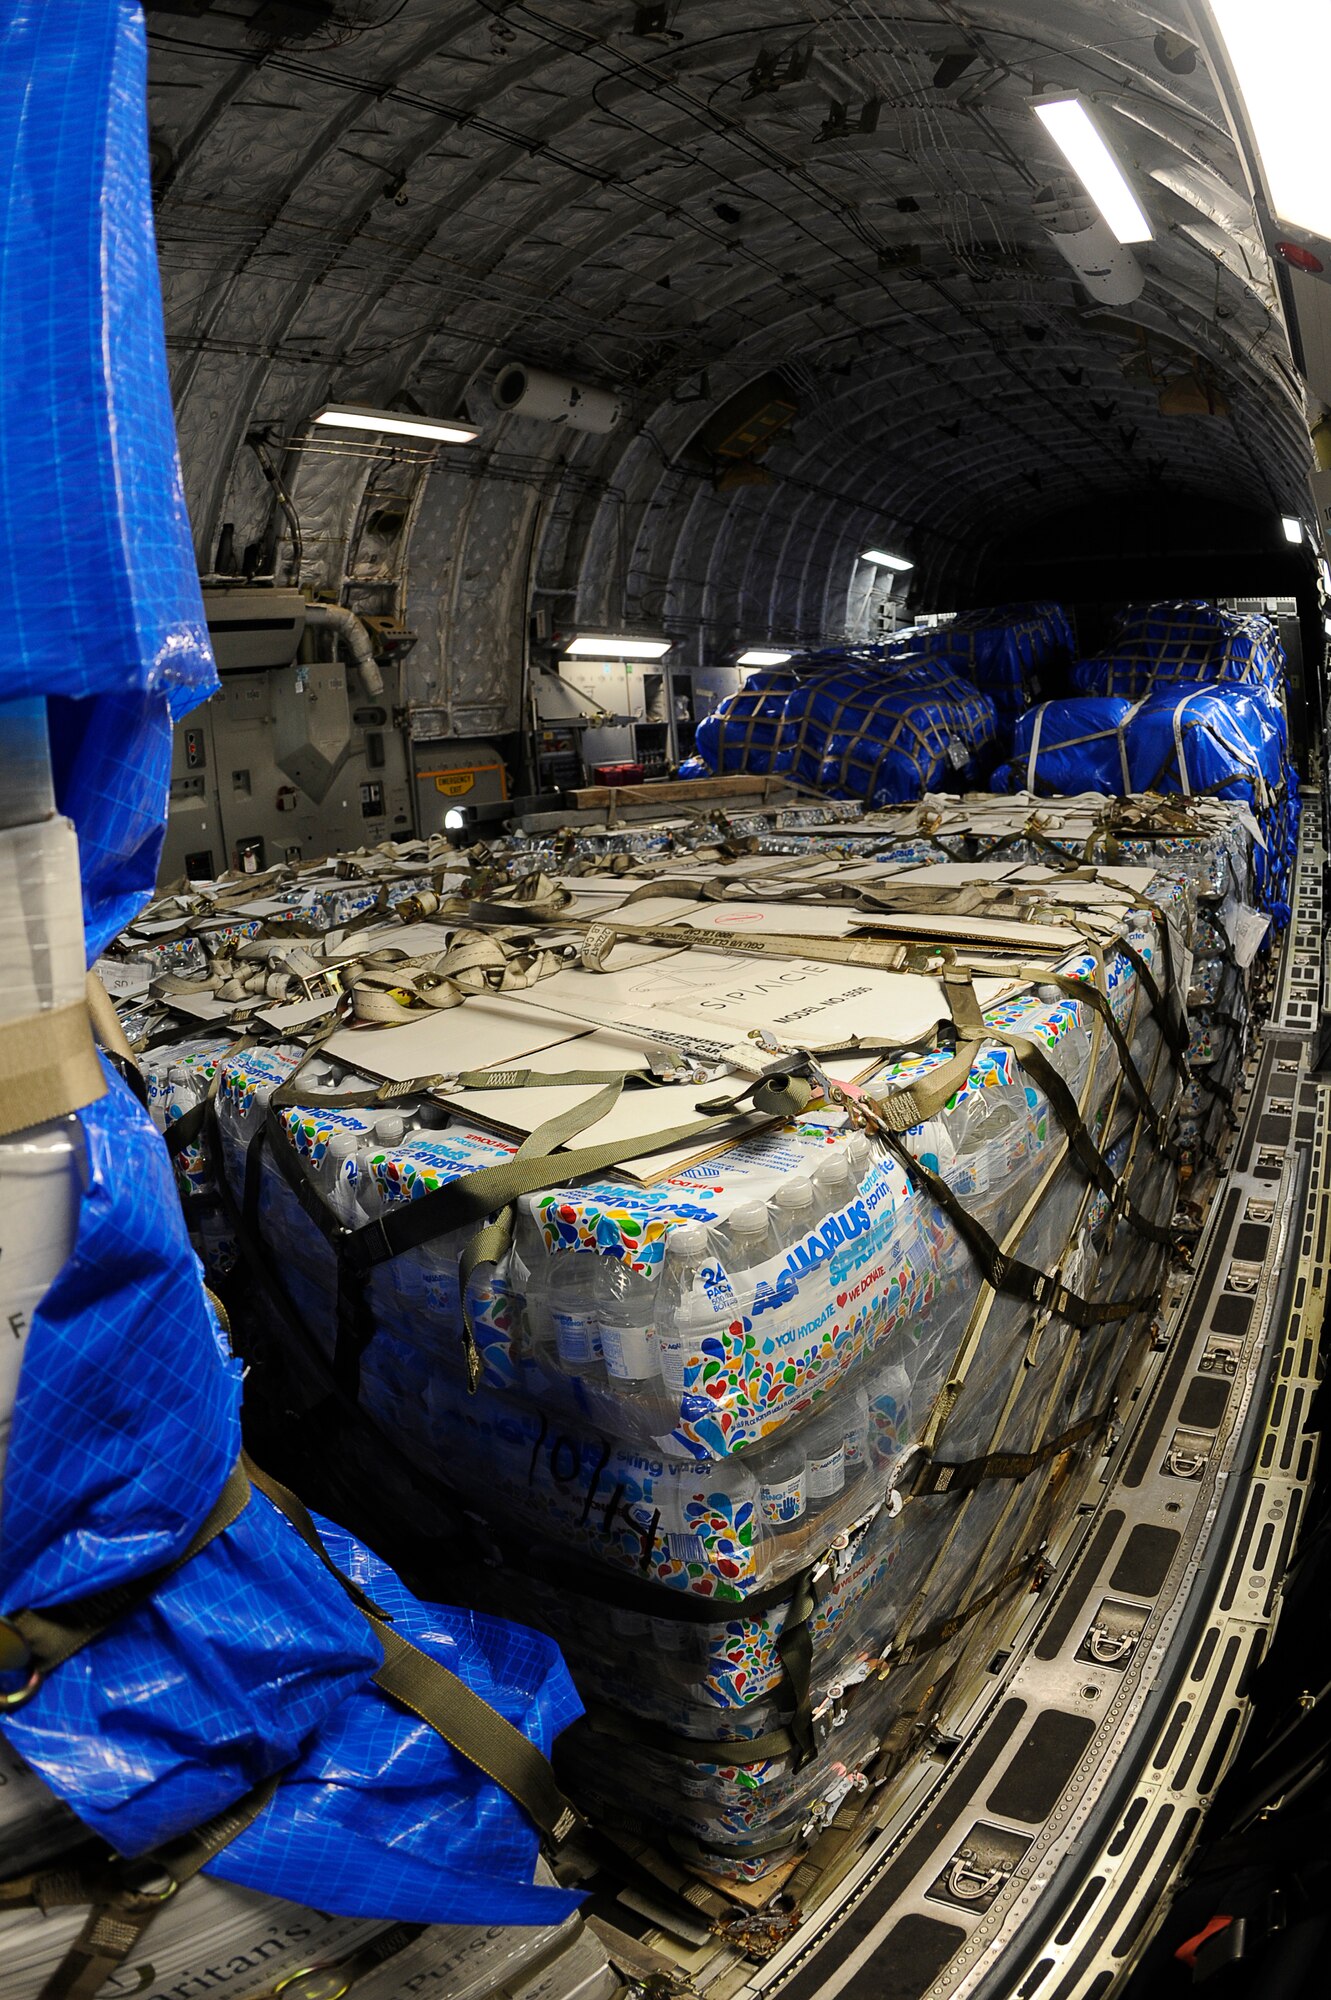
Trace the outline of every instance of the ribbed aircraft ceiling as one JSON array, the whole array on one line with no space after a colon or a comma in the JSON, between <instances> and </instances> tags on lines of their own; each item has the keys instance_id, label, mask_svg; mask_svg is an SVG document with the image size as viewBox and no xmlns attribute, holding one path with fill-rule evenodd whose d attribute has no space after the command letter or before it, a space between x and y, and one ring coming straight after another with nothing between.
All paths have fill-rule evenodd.
<instances>
[{"instance_id":1,"label":"ribbed aircraft ceiling","mask_svg":"<svg viewBox=\"0 0 1331 2000\"><path fill-rule=\"evenodd\" d=\"M1204 62L1190 50L1183 0L963 0L671 0L649 6L554 0L173 0L147 9L160 255L186 477L202 568L212 568L224 523L238 552L291 565L285 529L248 438L263 438L302 518L302 580L409 617L440 651L439 698L458 701L466 678L482 725L525 624L529 586L554 619L665 625L704 657L738 636L825 637L843 628L859 550L872 539L913 557L916 602L946 604L970 588L994 542L1079 504L1143 494L1209 497L1274 515L1299 506L1307 461L1307 426L1236 153ZM1086 94L1152 218L1141 296L1121 307L1095 303L1045 227L1073 187L1029 100L1071 86ZM484 427L478 444L427 452L308 447L307 417L328 397L469 415ZM490 383L511 357L624 393L624 417L607 436L498 413ZM732 440L749 385L775 371L794 420L749 457Z\"/></svg>"}]
</instances>

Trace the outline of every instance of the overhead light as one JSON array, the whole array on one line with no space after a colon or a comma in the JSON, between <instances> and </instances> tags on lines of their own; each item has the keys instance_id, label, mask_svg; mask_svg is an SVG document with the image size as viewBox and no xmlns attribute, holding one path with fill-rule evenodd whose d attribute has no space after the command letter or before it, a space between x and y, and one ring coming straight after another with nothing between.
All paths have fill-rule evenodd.
<instances>
[{"instance_id":1,"label":"overhead light","mask_svg":"<svg viewBox=\"0 0 1331 2000\"><path fill-rule=\"evenodd\" d=\"M907 572L915 566L911 560L876 549L867 549L862 552L861 559L896 572Z\"/></svg>"},{"instance_id":2,"label":"overhead light","mask_svg":"<svg viewBox=\"0 0 1331 2000\"><path fill-rule=\"evenodd\" d=\"M1331 10L1320 0L1210 0L1250 122L1274 212L1285 221L1331 239L1331 177L1328 173L1325 134L1325 85L1331 62Z\"/></svg>"},{"instance_id":3,"label":"overhead light","mask_svg":"<svg viewBox=\"0 0 1331 2000\"><path fill-rule=\"evenodd\" d=\"M466 815L464 810L460 808L452 808L445 812L443 823L445 830L458 830L464 827L466 823Z\"/></svg>"},{"instance_id":4,"label":"overhead light","mask_svg":"<svg viewBox=\"0 0 1331 2000\"><path fill-rule=\"evenodd\" d=\"M740 654L735 665L739 667L774 667L786 664L793 656L792 652L757 648L750 648Z\"/></svg>"},{"instance_id":5,"label":"overhead light","mask_svg":"<svg viewBox=\"0 0 1331 2000\"><path fill-rule=\"evenodd\" d=\"M621 659L639 658L646 659L658 659L671 649L674 643L671 639L651 639L621 635L580 634L569 642L565 648L566 655L579 655L596 658Z\"/></svg>"},{"instance_id":6,"label":"overhead light","mask_svg":"<svg viewBox=\"0 0 1331 2000\"><path fill-rule=\"evenodd\" d=\"M1280 518L1285 540L1292 545L1301 545L1303 540L1303 525L1298 516L1284 515Z\"/></svg>"},{"instance_id":7,"label":"overhead light","mask_svg":"<svg viewBox=\"0 0 1331 2000\"><path fill-rule=\"evenodd\" d=\"M479 428L451 419L435 419L351 404L330 404L317 411L310 420L313 425L425 439L435 443L470 443L479 436Z\"/></svg>"},{"instance_id":8,"label":"overhead light","mask_svg":"<svg viewBox=\"0 0 1331 2000\"><path fill-rule=\"evenodd\" d=\"M1082 99L1073 93L1035 100L1033 107L1120 245L1151 241L1153 230L1115 156Z\"/></svg>"}]
</instances>

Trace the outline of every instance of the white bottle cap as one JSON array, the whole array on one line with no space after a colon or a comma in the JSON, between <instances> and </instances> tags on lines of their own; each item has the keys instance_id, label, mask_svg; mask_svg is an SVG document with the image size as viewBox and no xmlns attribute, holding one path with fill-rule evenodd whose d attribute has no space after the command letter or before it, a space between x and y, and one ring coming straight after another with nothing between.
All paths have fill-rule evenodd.
<instances>
[{"instance_id":1,"label":"white bottle cap","mask_svg":"<svg viewBox=\"0 0 1331 2000\"><path fill-rule=\"evenodd\" d=\"M784 1210L806 1211L814 1207L814 1193L811 1181L807 1177L800 1175L786 1180L776 1191L773 1197L774 1203Z\"/></svg>"},{"instance_id":2,"label":"white bottle cap","mask_svg":"<svg viewBox=\"0 0 1331 2000\"><path fill-rule=\"evenodd\" d=\"M729 1220L730 1230L743 1235L766 1235L769 1221L767 1208L760 1202L753 1201L743 1204L734 1210Z\"/></svg>"},{"instance_id":3,"label":"white bottle cap","mask_svg":"<svg viewBox=\"0 0 1331 2000\"><path fill-rule=\"evenodd\" d=\"M382 1143L392 1145L399 1143L404 1136L406 1128L405 1121L399 1114L384 1114L376 1118L373 1123L374 1136Z\"/></svg>"},{"instance_id":4,"label":"white bottle cap","mask_svg":"<svg viewBox=\"0 0 1331 2000\"><path fill-rule=\"evenodd\" d=\"M667 1233L665 1252L680 1258L698 1259L707 1253L707 1232L705 1226L700 1224L677 1224Z\"/></svg>"}]
</instances>

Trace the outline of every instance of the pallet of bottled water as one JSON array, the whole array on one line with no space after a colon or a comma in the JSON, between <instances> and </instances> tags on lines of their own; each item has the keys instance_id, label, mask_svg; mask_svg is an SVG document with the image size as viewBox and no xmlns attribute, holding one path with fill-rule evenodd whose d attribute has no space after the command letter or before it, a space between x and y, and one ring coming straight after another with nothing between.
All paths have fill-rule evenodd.
<instances>
[{"instance_id":1,"label":"pallet of bottled water","mask_svg":"<svg viewBox=\"0 0 1331 2000\"><path fill-rule=\"evenodd\" d=\"M985 1014L994 1029L1040 1047L1074 1099L1115 1183L1110 1196L1069 1159L1063 1125L1008 1040L987 1042L952 1099L893 1146L836 1107L815 1108L647 1184L614 1174L521 1197L510 1251L475 1275L469 1301L482 1377L468 1390L459 1266L471 1229L434 1239L373 1269L355 1387L386 1486L439 1481L454 1489L496 1550L495 1603L558 1637L592 1711L568 1752L585 1797L605 1819L655 1826L713 1873L760 1876L880 1769L915 1701L977 1643L994 1604L1021 1598L1075 1466L1102 1434L1135 1320L1083 1325L986 1286L974 1250L911 1165L918 1161L991 1237L1086 1299L1116 1304L1159 1280L1178 1172L1158 1135L1173 1132L1180 1076L1159 1015L1127 953L1103 948L1104 990L1152 1117L1127 1085L1118 1043L1074 989L1029 987ZM283 1337L285 1366L314 1402L338 1362L338 1254L292 1186L291 1161L338 1228L354 1231L474 1170L512 1158L516 1141L418 1090L381 1107L329 1102L365 1089L362 1076L281 1041L227 1052L200 1042L156 1050L155 1106L167 1124L215 1082L216 1130L198 1172L223 1178L232 1212L243 1205L304 1334ZM1182 964L1160 925L1192 938L1198 902L1191 876L1160 874L1124 930L1133 955L1161 982ZM1031 1465L1023 1476L916 1493L911 1467L928 1458L966 1467L997 1451ZM870 1108L945 1060L945 1050L902 1050L863 1085ZM1060 974L1093 977L1098 960L1073 954ZM792 1683L790 1636L797 1629L807 1658Z\"/></svg>"}]
</instances>

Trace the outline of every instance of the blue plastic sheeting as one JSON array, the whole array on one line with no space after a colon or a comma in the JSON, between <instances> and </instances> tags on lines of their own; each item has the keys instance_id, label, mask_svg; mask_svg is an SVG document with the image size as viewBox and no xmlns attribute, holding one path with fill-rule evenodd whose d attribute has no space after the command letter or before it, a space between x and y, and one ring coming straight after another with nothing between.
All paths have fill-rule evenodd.
<instances>
[{"instance_id":1,"label":"blue plastic sheeting","mask_svg":"<svg viewBox=\"0 0 1331 2000\"><path fill-rule=\"evenodd\" d=\"M712 712L700 721L695 732L695 754L699 762L699 772L767 774L772 771L779 750L786 699L800 685L798 675L787 670L763 670L752 673L741 690L723 699Z\"/></svg>"},{"instance_id":2,"label":"blue plastic sheeting","mask_svg":"<svg viewBox=\"0 0 1331 2000\"><path fill-rule=\"evenodd\" d=\"M1200 600L1129 607L1121 616L1114 640L1100 653L1073 665L1070 680L1078 692L1140 699L1162 684L1246 683L1279 697L1285 678L1285 659L1273 621L1262 615L1240 615Z\"/></svg>"},{"instance_id":3,"label":"blue plastic sheeting","mask_svg":"<svg viewBox=\"0 0 1331 2000\"><path fill-rule=\"evenodd\" d=\"M783 775L832 797L862 800L874 807L915 799L943 784L977 780L988 770L998 726L994 704L941 660L920 649L893 645L829 650L800 657L797 670L769 677L779 684L759 691L751 704L746 701L753 683L718 706L715 729L699 724L695 757L680 769L685 777L736 770Z\"/></svg>"},{"instance_id":4,"label":"blue plastic sheeting","mask_svg":"<svg viewBox=\"0 0 1331 2000\"><path fill-rule=\"evenodd\" d=\"M210 690L213 675L181 495L165 369L148 192L143 21L135 0L94 0L78 5L0 3L0 156L9 170L0 243L0 510L9 581L10 643L0 658L0 701L47 695L58 796L80 829L89 943L96 952L149 892L166 807L170 717ZM371 1685L382 1654L370 1626L291 1526L257 1493L234 1524L0 1718L5 1737L85 1823L123 1853L141 1853L211 1818L277 1771L286 1779L260 1819L208 1871L339 1914L449 1922L552 1922L578 1899L532 1886L538 1835L511 1798ZM150 1574L179 1556L209 1512L239 1449L239 1375L219 1336L187 1238L163 1144L125 1084L107 1069L108 1093L78 1115L85 1160L75 1250L31 1320L13 1415L0 1517L0 1613L53 1606ZM545 1749L579 1707L556 1647L535 1634L416 1602L368 1552L330 1527L334 1555L359 1573L417 1643L455 1670Z\"/></svg>"},{"instance_id":5,"label":"blue plastic sheeting","mask_svg":"<svg viewBox=\"0 0 1331 2000\"><path fill-rule=\"evenodd\" d=\"M1223 688L1179 687L1157 693L1134 710L1125 730L1126 762L1130 790L1184 795L1200 793L1243 801L1256 812L1265 812L1284 781L1285 729L1280 711L1258 691L1229 685Z\"/></svg>"},{"instance_id":6,"label":"blue plastic sheeting","mask_svg":"<svg viewBox=\"0 0 1331 2000\"><path fill-rule=\"evenodd\" d=\"M165 828L164 802L169 788L173 723L166 694L128 692L79 701L55 700L50 705L53 770L58 808L74 821L79 837L85 931L89 965L99 956L149 898L155 885Z\"/></svg>"},{"instance_id":7,"label":"blue plastic sheeting","mask_svg":"<svg viewBox=\"0 0 1331 2000\"><path fill-rule=\"evenodd\" d=\"M1046 702L1016 718L1013 737L1012 788L1063 796L1084 792L1118 794L1124 790L1119 729L1133 706L1126 698L1086 698Z\"/></svg>"},{"instance_id":8,"label":"blue plastic sheeting","mask_svg":"<svg viewBox=\"0 0 1331 2000\"><path fill-rule=\"evenodd\" d=\"M973 609L963 612L936 628L902 634L889 643L911 653L939 659L990 697L1001 716L1014 716L1041 692L1053 669L1072 655L1072 629L1062 606L1051 603Z\"/></svg>"},{"instance_id":9,"label":"blue plastic sheeting","mask_svg":"<svg viewBox=\"0 0 1331 2000\"><path fill-rule=\"evenodd\" d=\"M824 672L789 697L786 705L783 754L778 767L795 779L831 797L862 800L871 808L913 800L943 785L978 781L987 768L998 721L992 701L936 661L893 659L880 664L853 664L838 672Z\"/></svg>"},{"instance_id":10,"label":"blue plastic sheeting","mask_svg":"<svg viewBox=\"0 0 1331 2000\"><path fill-rule=\"evenodd\" d=\"M400 1915L417 1921L548 1922L575 1902L531 1887L538 1838L516 1804L368 1683L381 1655L372 1631L293 1528L257 1493L236 1523L158 1588L147 1607L127 1615L49 1677L32 1701L0 1718L7 1739L88 1825L123 1853L139 1853L209 1818L279 1769L292 1774L243 1846L225 1850L209 1871L346 1915ZM159 1137L127 1088L112 1076L108 1095L80 1115L87 1157L75 1252L32 1319L15 1407L0 1521L0 1612L65 1601L157 1569L180 1552L210 1508L239 1447L239 1378L212 1321ZM556 1647L538 1635L415 1602L370 1554L330 1527L330 1548L416 1638L545 1747L580 1709ZM337 1825L354 1817L360 1836L342 1865L332 1855ZM420 1865L398 1863L400 1844Z\"/></svg>"},{"instance_id":11,"label":"blue plastic sheeting","mask_svg":"<svg viewBox=\"0 0 1331 2000\"><path fill-rule=\"evenodd\" d=\"M168 382L147 158L146 33L137 0L4 0L0 7L0 186L5 190L0 248L0 435L6 446L0 484L0 527L7 634L0 684L3 698L133 691L167 693L184 708L213 690L215 679L180 477Z\"/></svg>"},{"instance_id":12,"label":"blue plastic sheeting","mask_svg":"<svg viewBox=\"0 0 1331 2000\"><path fill-rule=\"evenodd\" d=\"M1283 927L1289 916L1288 887L1297 844L1299 804L1297 775L1289 765L1284 710L1260 688L1228 684L1220 686L1171 685L1136 703L1120 698L1083 697L1049 703L1017 720L1013 763L993 773L995 789L1026 789L1058 797L1091 790L1112 794L1152 792L1179 797L1203 795L1238 801L1252 811L1261 836L1254 863L1258 898Z\"/></svg>"}]
</instances>

